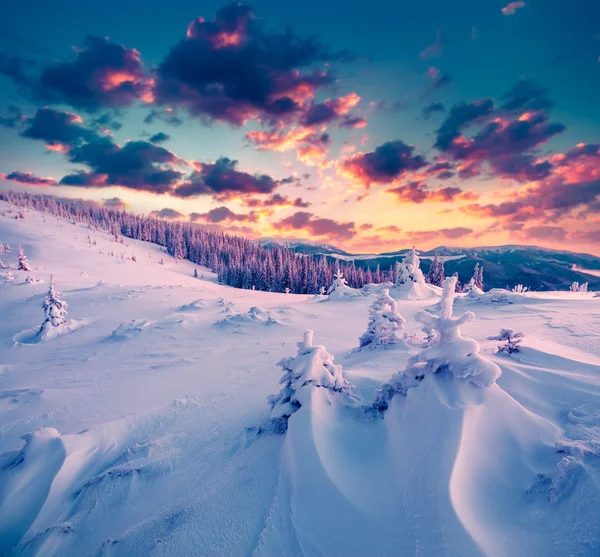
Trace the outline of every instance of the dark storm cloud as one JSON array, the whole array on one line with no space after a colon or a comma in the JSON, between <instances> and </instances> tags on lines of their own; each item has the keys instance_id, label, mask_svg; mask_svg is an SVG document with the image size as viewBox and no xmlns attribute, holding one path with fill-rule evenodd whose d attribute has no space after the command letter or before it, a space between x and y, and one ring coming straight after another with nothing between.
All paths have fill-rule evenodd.
<instances>
[{"instance_id":1,"label":"dark storm cloud","mask_svg":"<svg viewBox=\"0 0 600 557\"><path fill-rule=\"evenodd\" d=\"M64 103L83 110L93 112L103 107L126 107L142 97L151 100L148 78L145 74L139 53L134 49L129 49L106 38L88 35L85 39L83 47L76 51L76 57L74 61L56 63L43 69L37 89L37 95L44 100Z\"/></svg>"},{"instance_id":2,"label":"dark storm cloud","mask_svg":"<svg viewBox=\"0 0 600 557\"><path fill-rule=\"evenodd\" d=\"M271 194L280 183L267 175L253 175L236 169L238 162L222 156L214 163L199 163L200 169L192 174L189 180L180 185L174 190L173 195L186 198L204 195L213 195L225 198L232 195L263 194Z\"/></svg>"},{"instance_id":3,"label":"dark storm cloud","mask_svg":"<svg viewBox=\"0 0 600 557\"><path fill-rule=\"evenodd\" d=\"M401 140L395 140L380 145L373 152L359 153L341 162L342 173L360 181L365 185L381 183L390 183L400 178L410 171L415 171L426 166L427 162L422 156L413 154L414 147L407 145Z\"/></svg>"},{"instance_id":4,"label":"dark storm cloud","mask_svg":"<svg viewBox=\"0 0 600 557\"><path fill-rule=\"evenodd\" d=\"M280 34L267 32L255 18L251 9L241 4L231 4L219 10L212 22L199 18L188 25L187 36L172 48L157 70L155 95L158 103L185 107L193 114L210 120L224 121L238 126L250 119L277 120L298 110L300 103L313 97L316 89L332 83L334 78L324 71L315 69L315 64L326 60L346 58L346 53L332 54L313 37L301 38L290 29Z\"/></svg>"}]
</instances>

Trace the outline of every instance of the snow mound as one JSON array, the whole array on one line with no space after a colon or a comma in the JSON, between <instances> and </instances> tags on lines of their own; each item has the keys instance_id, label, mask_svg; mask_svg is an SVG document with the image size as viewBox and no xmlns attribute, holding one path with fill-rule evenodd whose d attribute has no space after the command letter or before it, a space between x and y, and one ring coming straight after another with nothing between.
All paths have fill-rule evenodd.
<instances>
[{"instance_id":1,"label":"snow mound","mask_svg":"<svg viewBox=\"0 0 600 557\"><path fill-rule=\"evenodd\" d=\"M245 313L237 313L226 317L216 322L214 326L221 327L238 327L250 324L256 324L268 326L272 325L281 324L275 317L273 313L267 310L255 306Z\"/></svg>"},{"instance_id":2,"label":"snow mound","mask_svg":"<svg viewBox=\"0 0 600 557\"><path fill-rule=\"evenodd\" d=\"M87 320L80 320L70 319L57 326L52 326L50 322L45 322L41 327L36 327L24 330L13 337L13 341L18 344L31 345L49 341L62 336L66 335L79 329L87 324Z\"/></svg>"},{"instance_id":3,"label":"snow mound","mask_svg":"<svg viewBox=\"0 0 600 557\"><path fill-rule=\"evenodd\" d=\"M334 276L334 281L328 289L327 292L330 301L336 301L351 300L361 295L360 291L348 286L347 282L342 272L338 270Z\"/></svg>"},{"instance_id":4,"label":"snow mound","mask_svg":"<svg viewBox=\"0 0 600 557\"><path fill-rule=\"evenodd\" d=\"M201 299L197 299L189 303L181 306L176 310L179 312L188 312L199 311L204 309L208 307L208 303Z\"/></svg>"},{"instance_id":5,"label":"snow mound","mask_svg":"<svg viewBox=\"0 0 600 557\"><path fill-rule=\"evenodd\" d=\"M151 326L151 321L143 320L132 320L128 322L122 322L110 335L107 340L112 341L123 341L130 340L136 337Z\"/></svg>"},{"instance_id":6,"label":"snow mound","mask_svg":"<svg viewBox=\"0 0 600 557\"><path fill-rule=\"evenodd\" d=\"M351 390L351 386L342 373L342 367L333 363L334 358L327 351L323 345L313 346L313 330L307 330L302 341L297 343L298 351L296 356L283 359L277 364L285 371L280 381L283 386L279 393L268 398L271 409L270 415L274 431L281 433L286 432L289 417L302 407L310 403L310 389L322 387L332 392L348 394Z\"/></svg>"}]
</instances>

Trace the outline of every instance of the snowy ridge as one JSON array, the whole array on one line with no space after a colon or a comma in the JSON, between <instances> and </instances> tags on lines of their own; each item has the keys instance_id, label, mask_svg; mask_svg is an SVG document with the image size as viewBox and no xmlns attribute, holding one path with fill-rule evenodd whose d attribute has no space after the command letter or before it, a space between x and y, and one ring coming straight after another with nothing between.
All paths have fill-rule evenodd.
<instances>
[{"instance_id":1,"label":"snowy ridge","mask_svg":"<svg viewBox=\"0 0 600 557\"><path fill-rule=\"evenodd\" d=\"M379 388L421 355L432 361L419 312L438 316L443 308L438 287L431 299L388 299L384 286L361 289L350 303L310 296L239 290L217 284L213 274L202 268L203 279L193 277L194 264L173 260L156 245L133 241L117 244L110 235L31 211L18 221L7 204L0 204L0 241L14 247L2 260L13 265L14 282L4 284L5 269L0 274L0 554L58 556L69 555L327 557L418 555L426 556L594 556L600 554L600 410L600 299L587 292L500 292L456 296L454 313L474 312L476 321L460 320L462 339L476 342L461 358L474 354L502 373L480 386L443 365L435 365L401 396L394 396L382 416L363 411L374 402ZM85 324L65 334L28 345L12 339L42 325L51 274L68 308L68 318ZM282 436L260 428L272 415L267 398L283 386L281 362L293 371L301 393ZM496 354L497 342L486 339L509 327L526 333L519 353ZM373 350L355 350L372 317L372 332L387 340ZM25 282L28 272L16 269L19 244L40 283ZM314 341L299 341L307 329L314 331ZM384 312L396 328L379 323Z\"/></svg>"}]
</instances>

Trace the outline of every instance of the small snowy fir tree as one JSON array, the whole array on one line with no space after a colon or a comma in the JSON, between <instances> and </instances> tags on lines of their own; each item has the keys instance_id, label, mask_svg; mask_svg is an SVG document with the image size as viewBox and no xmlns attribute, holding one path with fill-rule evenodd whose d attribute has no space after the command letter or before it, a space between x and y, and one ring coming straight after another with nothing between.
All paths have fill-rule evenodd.
<instances>
[{"instance_id":1,"label":"small snowy fir tree","mask_svg":"<svg viewBox=\"0 0 600 557\"><path fill-rule=\"evenodd\" d=\"M488 337L489 340L504 342L506 344L498 345L498 352L502 352L509 354L519 352L520 345L525 335L523 332L516 332L512 329L502 328L498 335Z\"/></svg>"},{"instance_id":2,"label":"small snowy fir tree","mask_svg":"<svg viewBox=\"0 0 600 557\"><path fill-rule=\"evenodd\" d=\"M35 284L42 282L39 278L38 280L34 274L28 274L26 278L26 283Z\"/></svg>"},{"instance_id":3,"label":"small snowy fir tree","mask_svg":"<svg viewBox=\"0 0 600 557\"><path fill-rule=\"evenodd\" d=\"M52 275L48 292L42 306L45 314L45 319L42 325L41 332L50 327L58 327L66 322L67 310L67 303L59 298L61 294L56 288L53 279Z\"/></svg>"},{"instance_id":4,"label":"small snowy fir tree","mask_svg":"<svg viewBox=\"0 0 600 557\"><path fill-rule=\"evenodd\" d=\"M18 258L18 270L23 271L31 272L32 270L31 266L30 266L28 261L21 246L19 247Z\"/></svg>"},{"instance_id":5,"label":"small snowy fir tree","mask_svg":"<svg viewBox=\"0 0 600 557\"><path fill-rule=\"evenodd\" d=\"M523 284L519 284L515 286L514 286L511 291L514 293L524 293L528 291L530 289L526 286L521 285Z\"/></svg>"},{"instance_id":6,"label":"small snowy fir tree","mask_svg":"<svg viewBox=\"0 0 600 557\"><path fill-rule=\"evenodd\" d=\"M319 295L323 296L324 295L326 294L326 290L324 286L321 286L319 289Z\"/></svg>"},{"instance_id":7,"label":"small snowy fir tree","mask_svg":"<svg viewBox=\"0 0 600 557\"><path fill-rule=\"evenodd\" d=\"M199 278L197 268L194 268L194 270L193 277L195 278Z\"/></svg>"},{"instance_id":8,"label":"small snowy fir tree","mask_svg":"<svg viewBox=\"0 0 600 557\"><path fill-rule=\"evenodd\" d=\"M396 301L390 297L388 289L383 289L381 295L374 301L369 310L369 318L367 330L359 339L359 348L371 348L381 346L388 346L400 342L401 338L397 335L403 328L406 320L398 313Z\"/></svg>"},{"instance_id":9,"label":"small snowy fir tree","mask_svg":"<svg viewBox=\"0 0 600 557\"><path fill-rule=\"evenodd\" d=\"M573 282L570 287L570 291L575 292L588 292L588 284L586 281L585 283Z\"/></svg>"},{"instance_id":10,"label":"small snowy fir tree","mask_svg":"<svg viewBox=\"0 0 600 557\"><path fill-rule=\"evenodd\" d=\"M5 249L3 244L4 243L0 242L0 254L5 253Z\"/></svg>"},{"instance_id":11,"label":"small snowy fir tree","mask_svg":"<svg viewBox=\"0 0 600 557\"><path fill-rule=\"evenodd\" d=\"M327 291L327 293L329 296L330 300L341 300L341 299L353 297L358 295L358 292L352 288L349 287L347 282L342 271L338 268L334 275L334 279Z\"/></svg>"},{"instance_id":12,"label":"small snowy fir tree","mask_svg":"<svg viewBox=\"0 0 600 557\"><path fill-rule=\"evenodd\" d=\"M501 374L500 368L494 363L484 358L479 354L480 346L475 340L463 337L459 328L463 324L473 321L475 317L472 312L467 312L459 317L453 317L453 305L455 294L456 277L449 277L444 280L439 317L423 310L417 313L415 317L430 331L432 330L437 332L430 345L421 352L409 358L407 369L393 377L391 382L383 385L377 394L373 409L383 413L387 408L389 401L397 394L406 395L408 389L416 386L427 374L444 373L455 379L468 381L479 387L490 387Z\"/></svg>"},{"instance_id":13,"label":"small snowy fir tree","mask_svg":"<svg viewBox=\"0 0 600 557\"><path fill-rule=\"evenodd\" d=\"M423 273L420 268L419 252L413 247L404 257L401 263L396 263L396 268L398 275L396 282L396 286L408 283L408 282L419 283L425 282Z\"/></svg>"},{"instance_id":14,"label":"small snowy fir tree","mask_svg":"<svg viewBox=\"0 0 600 557\"><path fill-rule=\"evenodd\" d=\"M5 281L6 283L10 283L14 282L15 279L14 276L11 271L8 271L5 277Z\"/></svg>"},{"instance_id":15,"label":"small snowy fir tree","mask_svg":"<svg viewBox=\"0 0 600 557\"><path fill-rule=\"evenodd\" d=\"M321 345L313 346L313 330L306 330L303 341L297 343L298 351L296 356L283 359L278 364L283 370L283 375L280 381L282 385L281 391L276 395L269 396L268 401L271 407L270 418L273 432L282 434L287 431L289 417L303 406L310 404L310 390L314 387L324 388L333 393L350 394L351 386L343 376L341 366L333 364L334 357Z\"/></svg>"}]
</instances>

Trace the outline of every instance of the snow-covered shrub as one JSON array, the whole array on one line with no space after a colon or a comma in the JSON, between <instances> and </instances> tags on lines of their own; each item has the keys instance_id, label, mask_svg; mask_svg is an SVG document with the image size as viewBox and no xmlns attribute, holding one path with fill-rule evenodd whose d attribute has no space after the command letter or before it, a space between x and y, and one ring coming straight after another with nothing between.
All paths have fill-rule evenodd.
<instances>
[{"instance_id":1,"label":"snow-covered shrub","mask_svg":"<svg viewBox=\"0 0 600 557\"><path fill-rule=\"evenodd\" d=\"M5 281L6 283L10 283L14 282L15 278L11 271L8 271L6 275L5 276Z\"/></svg>"},{"instance_id":2,"label":"snow-covered shrub","mask_svg":"<svg viewBox=\"0 0 600 557\"><path fill-rule=\"evenodd\" d=\"M34 274L31 274L26 277L26 283L34 284L41 283L42 281L42 280L37 278Z\"/></svg>"},{"instance_id":3,"label":"snow-covered shrub","mask_svg":"<svg viewBox=\"0 0 600 557\"><path fill-rule=\"evenodd\" d=\"M409 358L406 370L395 375L389 384L384 384L378 392L373 408L380 412L385 411L390 400L396 394L406 395L408 389L417 385L426 375L440 372L448 374L455 379L468 381L479 387L490 387L502 373L499 367L479 354L480 346L475 340L463 337L458 327L475 319L473 312L467 312L458 317L453 316L453 304L455 295L456 277L449 277L444 280L439 316L434 315L424 310L417 313L415 317L429 330L437 331L437 335L432 340L429 346L419 353Z\"/></svg>"},{"instance_id":4,"label":"snow-covered shrub","mask_svg":"<svg viewBox=\"0 0 600 557\"><path fill-rule=\"evenodd\" d=\"M5 251L5 249L3 244L0 240L0 254L4 253Z\"/></svg>"},{"instance_id":5,"label":"snow-covered shrub","mask_svg":"<svg viewBox=\"0 0 600 557\"><path fill-rule=\"evenodd\" d=\"M359 292L352 288L347 285L347 282L342 272L338 269L335 274L333 282L327 290L330 300L340 300L346 298L350 298L358 296Z\"/></svg>"},{"instance_id":6,"label":"snow-covered shrub","mask_svg":"<svg viewBox=\"0 0 600 557\"><path fill-rule=\"evenodd\" d=\"M4 264L4 263L1 258L0 261L0 269L8 269L9 267L8 265Z\"/></svg>"},{"instance_id":7,"label":"snow-covered shrub","mask_svg":"<svg viewBox=\"0 0 600 557\"><path fill-rule=\"evenodd\" d=\"M369 310L369 318L367 330L359 339L359 348L383 346L391 345L397 343L401 340L398 334L403 328L406 320L397 312L397 304L395 300L389 296L389 291L387 288L382 290L381 295L374 301Z\"/></svg>"},{"instance_id":8,"label":"snow-covered shrub","mask_svg":"<svg viewBox=\"0 0 600 557\"><path fill-rule=\"evenodd\" d=\"M296 356L282 359L278 364L283 370L283 375L280 381L282 387L279 393L268 397L268 401L271 407L270 418L273 431L277 433L283 433L287 431L289 417L303 406L310 403L310 388L324 388L334 393L349 394L351 390L351 385L344 377L342 373L342 367L333 363L334 358L327 351L323 345L313 346L313 330L307 330L302 341L297 343L298 351Z\"/></svg>"},{"instance_id":9,"label":"snow-covered shrub","mask_svg":"<svg viewBox=\"0 0 600 557\"><path fill-rule=\"evenodd\" d=\"M573 282L570 287L570 291L575 292L588 292L588 284L586 281L585 283Z\"/></svg>"},{"instance_id":10,"label":"snow-covered shrub","mask_svg":"<svg viewBox=\"0 0 600 557\"><path fill-rule=\"evenodd\" d=\"M18 258L18 270L30 272L32 269L27 259L21 246L19 247Z\"/></svg>"},{"instance_id":11,"label":"snow-covered shrub","mask_svg":"<svg viewBox=\"0 0 600 557\"><path fill-rule=\"evenodd\" d=\"M58 327L66 322L67 310L67 303L59 298L61 293L57 290L53 281L53 277L51 277L49 289L46 297L43 303L43 307L45 315L45 319L42 325L42 331L50 327Z\"/></svg>"},{"instance_id":12,"label":"snow-covered shrub","mask_svg":"<svg viewBox=\"0 0 600 557\"><path fill-rule=\"evenodd\" d=\"M401 262L397 262L395 272L397 276L396 283L389 293L396 299L408 299L412 300L421 299L427 299L435 297L436 293L434 289L426 283L423 273L420 268L420 262L417 250L413 247L405 256Z\"/></svg>"},{"instance_id":13,"label":"snow-covered shrub","mask_svg":"<svg viewBox=\"0 0 600 557\"><path fill-rule=\"evenodd\" d=\"M528 291L530 289L526 286L521 285L523 284L519 284L515 286L514 286L511 291L515 293L524 293Z\"/></svg>"},{"instance_id":14,"label":"snow-covered shrub","mask_svg":"<svg viewBox=\"0 0 600 557\"><path fill-rule=\"evenodd\" d=\"M475 298L485 293L477 284L475 277L472 277L469 281L463 288L462 292L471 298Z\"/></svg>"},{"instance_id":15,"label":"snow-covered shrub","mask_svg":"<svg viewBox=\"0 0 600 557\"><path fill-rule=\"evenodd\" d=\"M525 335L523 332L516 332L512 329L502 328L498 335L488 337L488 340L492 340L504 342L506 343L498 346L498 352L503 352L509 354L519 352L520 345Z\"/></svg>"}]
</instances>

